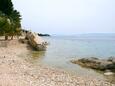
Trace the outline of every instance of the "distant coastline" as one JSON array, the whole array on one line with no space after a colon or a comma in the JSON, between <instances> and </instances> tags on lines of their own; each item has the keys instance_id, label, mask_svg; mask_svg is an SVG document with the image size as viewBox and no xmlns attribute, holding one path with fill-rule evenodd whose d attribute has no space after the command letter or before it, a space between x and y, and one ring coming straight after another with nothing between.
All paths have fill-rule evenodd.
<instances>
[{"instance_id":1,"label":"distant coastline","mask_svg":"<svg viewBox=\"0 0 115 86\"><path fill-rule=\"evenodd\" d=\"M52 35L48 34L38 33L37 32L38 36L48 36L48 37ZM27 33L30 31L28 30L22 29L22 32Z\"/></svg>"}]
</instances>

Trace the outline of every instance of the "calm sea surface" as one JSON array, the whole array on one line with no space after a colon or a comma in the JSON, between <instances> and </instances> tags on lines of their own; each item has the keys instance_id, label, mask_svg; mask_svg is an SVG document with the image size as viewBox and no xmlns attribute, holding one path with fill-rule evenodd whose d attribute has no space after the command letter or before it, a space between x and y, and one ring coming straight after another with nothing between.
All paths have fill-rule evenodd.
<instances>
[{"instance_id":1,"label":"calm sea surface","mask_svg":"<svg viewBox=\"0 0 115 86\"><path fill-rule=\"evenodd\" d=\"M49 44L47 48L47 51L43 52L33 52L33 58L34 56L33 63L38 64L38 63L47 65L62 69L63 69L73 74L84 76L92 76L92 77L106 79L112 82L115 82L115 76L104 76L101 72L90 69L88 69L78 66L80 65L72 64L70 61L70 60L75 59L77 59L85 57L90 57L105 58L105 59L111 56L115 56L115 34L78 34L80 35L72 36L58 36L44 37L45 40L49 42Z\"/></svg>"}]
</instances>

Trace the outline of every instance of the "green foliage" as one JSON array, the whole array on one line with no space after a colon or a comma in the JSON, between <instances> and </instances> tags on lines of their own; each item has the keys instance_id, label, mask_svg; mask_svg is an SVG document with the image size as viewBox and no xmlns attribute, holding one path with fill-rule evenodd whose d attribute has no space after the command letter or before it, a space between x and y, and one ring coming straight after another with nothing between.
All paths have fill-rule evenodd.
<instances>
[{"instance_id":1,"label":"green foliage","mask_svg":"<svg viewBox=\"0 0 115 86\"><path fill-rule=\"evenodd\" d=\"M0 0L0 11L1 11L7 15L10 15L14 9L13 10L13 5L11 1L12 0Z\"/></svg>"},{"instance_id":2,"label":"green foliage","mask_svg":"<svg viewBox=\"0 0 115 86\"><path fill-rule=\"evenodd\" d=\"M19 28L20 27L21 27L20 21L21 23L21 17L20 13L16 10L14 10L10 15L10 19L15 27Z\"/></svg>"},{"instance_id":3,"label":"green foliage","mask_svg":"<svg viewBox=\"0 0 115 86\"><path fill-rule=\"evenodd\" d=\"M16 10L14 10L13 5L11 1L12 0L0 0L0 35L10 36L19 35L21 30L20 27L21 29L21 22L20 24L21 20L21 17L20 13Z\"/></svg>"},{"instance_id":4,"label":"green foliage","mask_svg":"<svg viewBox=\"0 0 115 86\"><path fill-rule=\"evenodd\" d=\"M9 21L10 20L5 17L0 17L0 34L3 35L7 35L10 31L11 26L9 22Z\"/></svg>"}]
</instances>

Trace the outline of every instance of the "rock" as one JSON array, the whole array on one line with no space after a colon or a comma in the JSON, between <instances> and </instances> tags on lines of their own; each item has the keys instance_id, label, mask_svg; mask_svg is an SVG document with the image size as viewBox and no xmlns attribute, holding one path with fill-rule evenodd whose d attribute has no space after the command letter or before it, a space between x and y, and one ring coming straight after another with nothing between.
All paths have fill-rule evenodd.
<instances>
[{"instance_id":1,"label":"rock","mask_svg":"<svg viewBox=\"0 0 115 86\"><path fill-rule=\"evenodd\" d=\"M105 70L107 71L103 74L107 76L114 75L114 73L109 70Z\"/></svg>"},{"instance_id":2,"label":"rock","mask_svg":"<svg viewBox=\"0 0 115 86\"><path fill-rule=\"evenodd\" d=\"M110 69L111 70L115 69L115 64L111 61L106 60L102 59L97 59L99 58L90 57L92 58L83 58L78 60L72 61L72 63L81 65L81 66L90 68L100 70L105 70Z\"/></svg>"},{"instance_id":3,"label":"rock","mask_svg":"<svg viewBox=\"0 0 115 86\"><path fill-rule=\"evenodd\" d=\"M103 74L109 76L115 74L112 72L107 72Z\"/></svg>"},{"instance_id":4,"label":"rock","mask_svg":"<svg viewBox=\"0 0 115 86\"><path fill-rule=\"evenodd\" d=\"M110 61L114 63L115 63L115 57L109 57L108 61Z\"/></svg>"},{"instance_id":5,"label":"rock","mask_svg":"<svg viewBox=\"0 0 115 86\"><path fill-rule=\"evenodd\" d=\"M46 50L46 48L47 42L46 42L40 37L35 33L29 32L28 32L26 36L26 37L28 40L30 45L34 48L39 51Z\"/></svg>"}]
</instances>

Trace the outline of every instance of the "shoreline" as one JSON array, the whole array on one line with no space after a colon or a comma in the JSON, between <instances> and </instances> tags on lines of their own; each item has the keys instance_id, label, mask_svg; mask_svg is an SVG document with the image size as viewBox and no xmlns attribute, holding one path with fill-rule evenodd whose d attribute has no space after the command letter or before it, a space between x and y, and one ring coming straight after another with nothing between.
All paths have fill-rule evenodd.
<instances>
[{"instance_id":1,"label":"shoreline","mask_svg":"<svg viewBox=\"0 0 115 86\"><path fill-rule=\"evenodd\" d=\"M30 63L24 59L19 57L19 55L29 53L31 51L29 47L29 45L20 43L19 41L15 39L15 40L8 41L7 46L5 47L0 46L0 68L3 70L0 70L0 85L3 86L78 86L96 86L94 85L103 86L115 86L115 85L112 85L108 82L102 80L98 80L90 77L85 77L73 75L70 74L65 71L56 68L52 68L44 65L38 65L36 66Z\"/></svg>"}]
</instances>

